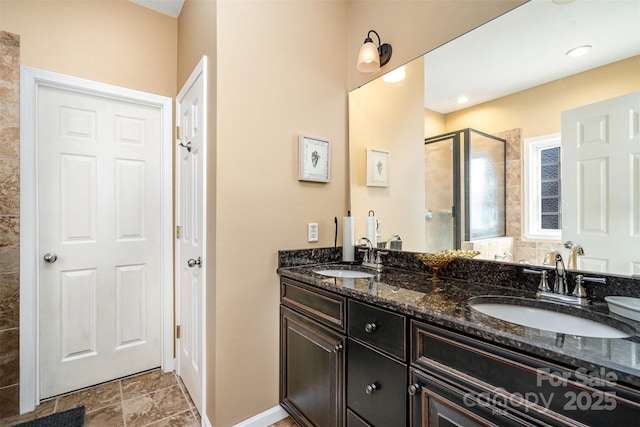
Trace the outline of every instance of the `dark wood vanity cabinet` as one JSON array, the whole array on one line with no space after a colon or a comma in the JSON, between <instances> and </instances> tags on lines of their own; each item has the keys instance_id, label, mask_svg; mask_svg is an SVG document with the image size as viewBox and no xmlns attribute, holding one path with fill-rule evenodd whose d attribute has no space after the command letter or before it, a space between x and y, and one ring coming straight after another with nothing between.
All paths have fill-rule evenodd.
<instances>
[{"instance_id":1,"label":"dark wood vanity cabinet","mask_svg":"<svg viewBox=\"0 0 640 427\"><path fill-rule=\"evenodd\" d=\"M280 402L301 426L344 427L345 411L344 393L345 387L345 355L346 337L344 333L344 315L346 298L340 296L314 289L305 285L283 280L281 284L280 379Z\"/></svg>"},{"instance_id":2,"label":"dark wood vanity cabinet","mask_svg":"<svg viewBox=\"0 0 640 427\"><path fill-rule=\"evenodd\" d=\"M407 387L406 316L395 313L337 295L286 279L281 279L281 297L280 402L301 426L331 427L335 426L360 427L401 427L407 424Z\"/></svg>"},{"instance_id":3,"label":"dark wood vanity cabinet","mask_svg":"<svg viewBox=\"0 0 640 427\"><path fill-rule=\"evenodd\" d=\"M640 425L640 394L637 389L593 374L589 376L583 368L574 369L429 323L282 277L281 284L281 335L280 396L283 407L304 427L393 427L564 426L597 426L636 427Z\"/></svg>"}]
</instances>

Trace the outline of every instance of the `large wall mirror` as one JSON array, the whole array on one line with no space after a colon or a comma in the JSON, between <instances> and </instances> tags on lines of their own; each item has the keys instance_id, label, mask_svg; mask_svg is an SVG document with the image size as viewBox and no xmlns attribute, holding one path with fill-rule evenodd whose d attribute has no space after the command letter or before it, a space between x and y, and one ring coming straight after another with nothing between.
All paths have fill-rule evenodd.
<instances>
[{"instance_id":1,"label":"large wall mirror","mask_svg":"<svg viewBox=\"0 0 640 427\"><path fill-rule=\"evenodd\" d=\"M505 157L474 162L484 171L503 171L503 176L494 173L489 180L498 182L490 192L502 192L504 207L496 207L494 217L504 222L502 235L461 241L460 248L478 250L482 259L540 264L551 251L559 251L572 269L627 275L640 275L640 0L533 0L401 67L404 78L394 81L391 72L349 93L349 132L351 211L356 218L356 237L366 235L366 216L372 210L378 220L378 246L417 252L433 252L458 245L451 238L462 233L453 229L451 218L460 215L482 218L484 214L455 205L450 195L484 187L483 172L466 172L464 167L434 175L434 168L447 168L455 156L464 156L464 141L457 147L452 143L424 144L454 133L487 135L505 142ZM367 186L367 148L388 152L389 164L387 186ZM570 56L569 50L586 45L584 56Z\"/></svg>"}]
</instances>

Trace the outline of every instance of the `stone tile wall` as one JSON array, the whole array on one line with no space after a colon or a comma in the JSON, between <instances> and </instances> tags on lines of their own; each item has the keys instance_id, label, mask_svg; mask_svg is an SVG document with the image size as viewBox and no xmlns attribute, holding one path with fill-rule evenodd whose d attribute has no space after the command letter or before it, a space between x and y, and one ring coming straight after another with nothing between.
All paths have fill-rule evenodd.
<instances>
[{"instance_id":1,"label":"stone tile wall","mask_svg":"<svg viewBox=\"0 0 640 427\"><path fill-rule=\"evenodd\" d=\"M521 129L513 129L508 131L498 133L494 135L507 141L506 155L507 159L506 196L506 208L507 214L506 235L513 238L513 257L507 261L517 262L521 260L526 260L533 264L542 264L545 254L551 250L559 250L561 246L560 242L523 240L523 199L522 154L523 140L521 134Z\"/></svg>"},{"instance_id":2,"label":"stone tile wall","mask_svg":"<svg viewBox=\"0 0 640 427\"><path fill-rule=\"evenodd\" d=\"M20 43L19 36L6 32L0 31L0 419L19 413L19 229L19 198L20 194L19 179L19 88L20 64Z\"/></svg>"}]
</instances>

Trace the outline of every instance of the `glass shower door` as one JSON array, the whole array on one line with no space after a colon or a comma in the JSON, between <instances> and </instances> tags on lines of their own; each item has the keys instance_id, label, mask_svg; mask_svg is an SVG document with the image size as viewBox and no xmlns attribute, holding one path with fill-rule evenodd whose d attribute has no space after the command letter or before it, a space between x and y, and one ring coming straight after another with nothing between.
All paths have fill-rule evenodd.
<instances>
[{"instance_id":1,"label":"glass shower door","mask_svg":"<svg viewBox=\"0 0 640 427\"><path fill-rule=\"evenodd\" d=\"M470 146L465 151L465 171L467 186L465 190L465 217L467 221L465 222L466 240L471 241L480 239L505 235L506 227L505 196L505 141L471 129L468 140Z\"/></svg>"},{"instance_id":2,"label":"glass shower door","mask_svg":"<svg viewBox=\"0 0 640 427\"><path fill-rule=\"evenodd\" d=\"M455 195L454 174L454 159L457 154L457 144L458 135L454 133L425 140L425 232L426 252L434 253L455 247L455 223L453 214Z\"/></svg>"}]
</instances>

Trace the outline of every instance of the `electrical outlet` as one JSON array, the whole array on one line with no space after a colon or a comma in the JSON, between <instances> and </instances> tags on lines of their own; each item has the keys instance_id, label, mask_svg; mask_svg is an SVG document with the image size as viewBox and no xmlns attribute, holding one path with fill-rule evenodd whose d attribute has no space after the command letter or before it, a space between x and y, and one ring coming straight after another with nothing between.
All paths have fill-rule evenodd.
<instances>
[{"instance_id":1,"label":"electrical outlet","mask_svg":"<svg viewBox=\"0 0 640 427\"><path fill-rule=\"evenodd\" d=\"M318 224L316 223L309 223L308 226L308 242L317 242L318 240L319 233L318 232Z\"/></svg>"}]
</instances>

